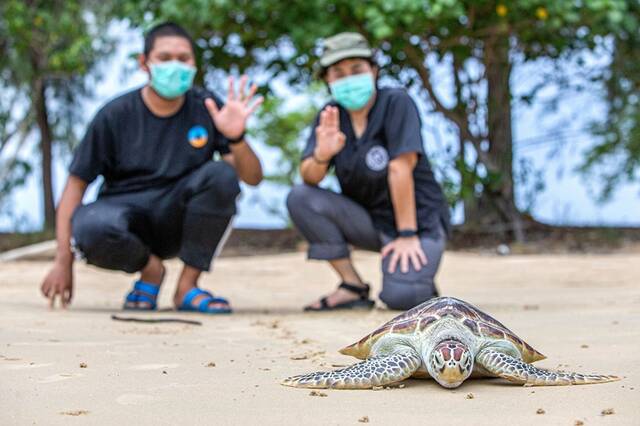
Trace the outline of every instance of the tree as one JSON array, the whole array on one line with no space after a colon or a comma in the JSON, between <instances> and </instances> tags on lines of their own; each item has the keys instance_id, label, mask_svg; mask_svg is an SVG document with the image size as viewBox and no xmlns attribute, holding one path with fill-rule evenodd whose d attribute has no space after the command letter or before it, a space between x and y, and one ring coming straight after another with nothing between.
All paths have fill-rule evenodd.
<instances>
[{"instance_id":1,"label":"tree","mask_svg":"<svg viewBox=\"0 0 640 426\"><path fill-rule=\"evenodd\" d=\"M4 109L6 121L0 123L4 134L0 146L5 146L13 140L18 143L35 130L39 137L39 150L41 154L41 166L45 229L53 229L55 221L55 210L53 197L52 162L54 143L73 141L75 124L81 111L81 101L89 92L87 76L112 48L107 35L108 2L88 1L40 0L3 0L0 4L0 73L4 87L12 96L12 101L8 108ZM14 111L26 111L20 116ZM14 130L6 130L10 125Z\"/></svg>"},{"instance_id":2,"label":"tree","mask_svg":"<svg viewBox=\"0 0 640 426\"><path fill-rule=\"evenodd\" d=\"M307 82L310 78L321 38L343 31L359 31L379 48L384 74L408 86L420 87L422 95L433 111L445 117L455 129L459 139L456 165L460 175L459 197L464 202L466 225L496 226L512 230L517 240L524 240L522 218L514 197L513 163L511 70L515 64L541 58L556 59L580 50L592 48L602 36L610 33L624 19L628 6L626 0L512 0L508 2L489 0L373 0L365 2L312 0L284 2L273 0L252 1L200 0L196 9L185 0L165 0L158 2L131 2L127 10L135 22L142 25L153 20L171 19L181 23L196 34L206 67L256 69L274 76L285 76L293 84ZM434 70L448 67L448 77L434 80ZM536 95L534 91L524 97L530 101Z\"/></svg>"},{"instance_id":3,"label":"tree","mask_svg":"<svg viewBox=\"0 0 640 426\"><path fill-rule=\"evenodd\" d=\"M640 55L640 1L633 1L628 4L629 9L617 31L613 34L609 44L612 50L611 60L603 76L605 95L608 110L603 120L593 123L592 131L599 141L587 154L585 160L580 169L587 175L596 174L600 185L599 198L604 201L609 198L621 182L640 182L640 76L637 59Z\"/></svg>"},{"instance_id":4,"label":"tree","mask_svg":"<svg viewBox=\"0 0 640 426\"><path fill-rule=\"evenodd\" d=\"M249 134L262 142L268 147L274 148L278 151L279 159L276 164L267 164L265 170L265 180L284 187L292 187L296 182L299 176L299 166L303 149L306 143L305 130L309 129L309 124L318 112L321 105L316 100L321 101L325 100L319 93L319 87L313 87L292 106L281 97L269 96L256 114L256 125L249 130ZM281 206L268 203L260 194L255 194L252 200L263 207L266 211L283 219L284 223L290 223L288 216Z\"/></svg>"},{"instance_id":5,"label":"tree","mask_svg":"<svg viewBox=\"0 0 640 426\"><path fill-rule=\"evenodd\" d=\"M291 187L295 183L303 149L306 143L304 132L317 114L321 106L320 102L313 102L319 98L319 88L314 86L311 90L307 91L304 103L300 106L295 107L285 105L285 101L278 97L269 97L256 114L256 126L249 132L267 146L275 148L280 152L280 159L277 165L277 172L265 174L265 180Z\"/></svg>"}]
</instances>

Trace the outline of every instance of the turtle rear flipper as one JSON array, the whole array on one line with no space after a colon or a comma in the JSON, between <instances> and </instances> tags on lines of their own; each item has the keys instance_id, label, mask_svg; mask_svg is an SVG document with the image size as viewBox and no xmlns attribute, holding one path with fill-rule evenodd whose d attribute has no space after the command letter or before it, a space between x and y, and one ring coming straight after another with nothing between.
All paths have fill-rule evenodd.
<instances>
[{"instance_id":1,"label":"turtle rear flipper","mask_svg":"<svg viewBox=\"0 0 640 426\"><path fill-rule=\"evenodd\" d=\"M549 386L568 385L591 384L610 382L620 380L618 376L585 374L566 372L559 372L542 369L526 363L521 360L506 354L490 349L485 349L476 357L476 361L489 372L512 382L522 384L526 386Z\"/></svg>"},{"instance_id":2,"label":"turtle rear flipper","mask_svg":"<svg viewBox=\"0 0 640 426\"><path fill-rule=\"evenodd\" d=\"M342 369L328 372L318 372L295 376L286 379L281 382L281 385L304 388L365 389L377 386L383 386L398 382L409 377L418 370L422 362L420 355L412 350L386 356L374 357Z\"/></svg>"}]
</instances>

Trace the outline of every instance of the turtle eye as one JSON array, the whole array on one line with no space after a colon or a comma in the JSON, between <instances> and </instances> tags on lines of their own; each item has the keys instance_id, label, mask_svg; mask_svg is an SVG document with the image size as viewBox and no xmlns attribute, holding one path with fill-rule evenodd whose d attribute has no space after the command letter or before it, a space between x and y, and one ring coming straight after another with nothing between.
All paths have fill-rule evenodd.
<instances>
[{"instance_id":1,"label":"turtle eye","mask_svg":"<svg viewBox=\"0 0 640 426\"><path fill-rule=\"evenodd\" d=\"M432 363L435 369L440 369L444 366L445 362L445 361L442 355L439 351L434 351L432 358Z\"/></svg>"},{"instance_id":2,"label":"turtle eye","mask_svg":"<svg viewBox=\"0 0 640 426\"><path fill-rule=\"evenodd\" d=\"M472 359L469 352L467 351L465 351L462 356L461 362L460 363L465 370L469 370L471 367Z\"/></svg>"}]
</instances>

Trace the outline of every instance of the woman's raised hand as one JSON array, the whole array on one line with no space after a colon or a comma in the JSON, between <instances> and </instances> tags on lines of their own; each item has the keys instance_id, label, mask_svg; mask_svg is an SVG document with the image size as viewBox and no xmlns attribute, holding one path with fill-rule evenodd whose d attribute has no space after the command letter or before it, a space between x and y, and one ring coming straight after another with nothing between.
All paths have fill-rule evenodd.
<instances>
[{"instance_id":1,"label":"woman's raised hand","mask_svg":"<svg viewBox=\"0 0 640 426\"><path fill-rule=\"evenodd\" d=\"M319 123L315 130L316 134L316 145L314 153L315 159L322 162L327 162L343 149L345 144L346 138L344 134L340 131L339 120L339 111L337 107L333 106L327 106L320 114L320 118Z\"/></svg>"}]
</instances>

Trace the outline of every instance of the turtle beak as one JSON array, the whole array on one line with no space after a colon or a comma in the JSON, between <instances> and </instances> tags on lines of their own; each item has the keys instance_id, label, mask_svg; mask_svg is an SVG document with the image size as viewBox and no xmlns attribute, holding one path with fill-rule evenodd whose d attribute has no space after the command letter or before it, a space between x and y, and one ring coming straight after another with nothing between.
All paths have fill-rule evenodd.
<instances>
[{"instance_id":1,"label":"turtle beak","mask_svg":"<svg viewBox=\"0 0 640 426\"><path fill-rule=\"evenodd\" d=\"M467 347L458 342L445 342L435 349L434 365L435 369L435 378L440 385L447 388L455 388L461 385L464 380L470 376L473 366L471 355Z\"/></svg>"}]
</instances>

